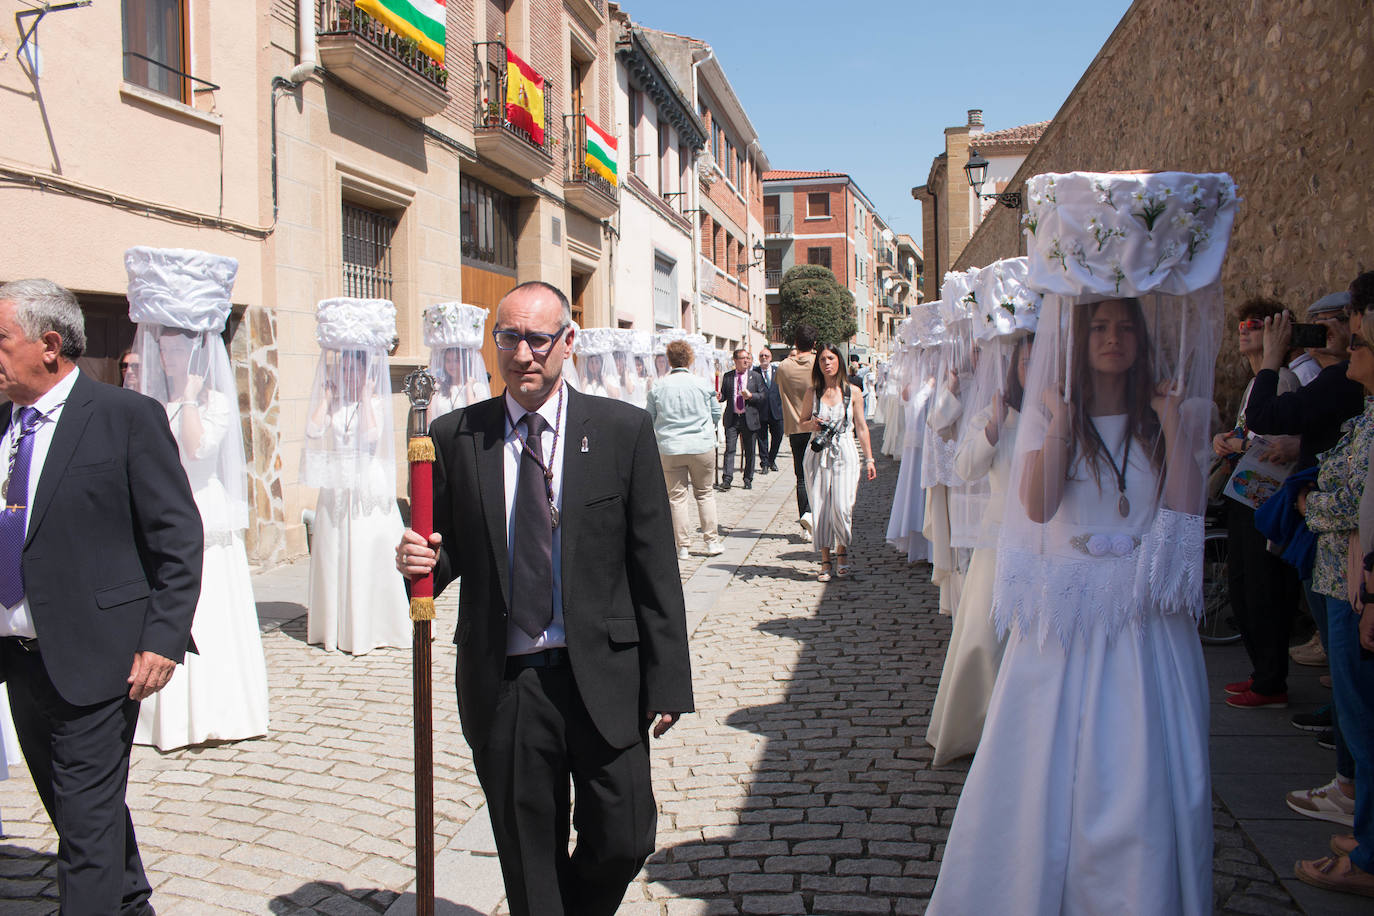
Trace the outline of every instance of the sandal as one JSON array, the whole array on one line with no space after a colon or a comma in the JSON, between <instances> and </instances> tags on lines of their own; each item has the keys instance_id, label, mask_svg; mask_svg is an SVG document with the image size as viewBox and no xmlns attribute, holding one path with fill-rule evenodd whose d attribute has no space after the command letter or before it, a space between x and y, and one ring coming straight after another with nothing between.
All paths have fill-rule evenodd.
<instances>
[{"instance_id":1,"label":"sandal","mask_svg":"<svg viewBox=\"0 0 1374 916\"><path fill-rule=\"evenodd\" d=\"M830 570L832 565L830 560L823 560L821 563L821 572L817 575L817 580L823 583L831 581L831 575Z\"/></svg>"},{"instance_id":2,"label":"sandal","mask_svg":"<svg viewBox=\"0 0 1374 916\"><path fill-rule=\"evenodd\" d=\"M1332 835L1330 842L1330 848L1335 855L1339 856L1343 855L1347 856L1357 848L1359 844L1353 835Z\"/></svg>"},{"instance_id":3,"label":"sandal","mask_svg":"<svg viewBox=\"0 0 1374 916\"><path fill-rule=\"evenodd\" d=\"M1295 865L1295 874L1298 879L1307 884L1324 889L1370 897L1374 897L1374 874L1366 872L1353 865L1347 855L1331 855L1319 859L1298 861Z\"/></svg>"},{"instance_id":4,"label":"sandal","mask_svg":"<svg viewBox=\"0 0 1374 916\"><path fill-rule=\"evenodd\" d=\"M851 568L848 562L848 556L847 552L836 551L836 563L837 561L836 575L840 578L847 578L850 574Z\"/></svg>"}]
</instances>

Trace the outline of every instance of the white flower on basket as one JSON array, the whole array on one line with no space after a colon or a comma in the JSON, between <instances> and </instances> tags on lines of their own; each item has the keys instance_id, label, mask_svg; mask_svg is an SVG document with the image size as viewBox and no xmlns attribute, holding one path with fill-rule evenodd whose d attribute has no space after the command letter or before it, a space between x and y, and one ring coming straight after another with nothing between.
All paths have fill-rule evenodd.
<instances>
[{"instance_id":1,"label":"white flower on basket","mask_svg":"<svg viewBox=\"0 0 1374 916\"><path fill-rule=\"evenodd\" d=\"M1097 193L1097 197L1098 201L1116 210L1116 205L1113 200L1113 192L1110 186L1105 182L1100 179L1095 179L1093 182L1094 189Z\"/></svg>"},{"instance_id":2,"label":"white flower on basket","mask_svg":"<svg viewBox=\"0 0 1374 916\"><path fill-rule=\"evenodd\" d=\"M1114 259L1110 264L1113 279L1115 286L1115 292L1119 294L1121 282L1127 277L1119 261Z\"/></svg>"},{"instance_id":3,"label":"white flower on basket","mask_svg":"<svg viewBox=\"0 0 1374 916\"><path fill-rule=\"evenodd\" d=\"M1229 203L1236 199L1236 188L1233 180L1228 176L1223 176L1218 185L1218 194L1217 207L1219 210Z\"/></svg>"},{"instance_id":4,"label":"white flower on basket","mask_svg":"<svg viewBox=\"0 0 1374 916\"><path fill-rule=\"evenodd\" d=\"M1149 273L1155 274L1166 261L1173 262L1177 260L1179 255L1179 248L1178 244L1175 240L1171 239L1164 243Z\"/></svg>"},{"instance_id":5,"label":"white flower on basket","mask_svg":"<svg viewBox=\"0 0 1374 916\"><path fill-rule=\"evenodd\" d=\"M1203 187L1201 181L1193 180L1184 186L1182 190L1182 197L1191 213L1196 214L1201 212L1205 207Z\"/></svg>"},{"instance_id":6,"label":"white flower on basket","mask_svg":"<svg viewBox=\"0 0 1374 916\"><path fill-rule=\"evenodd\" d=\"M1088 254L1081 240L1075 240L1071 254L1076 263L1091 276L1096 276L1088 262Z\"/></svg>"},{"instance_id":7,"label":"white flower on basket","mask_svg":"<svg viewBox=\"0 0 1374 916\"><path fill-rule=\"evenodd\" d=\"M1126 233L1123 228L1106 226L1096 215L1089 219L1088 227L1097 244L1097 250L1101 251L1106 244L1117 238L1125 238Z\"/></svg>"},{"instance_id":8,"label":"white flower on basket","mask_svg":"<svg viewBox=\"0 0 1374 916\"><path fill-rule=\"evenodd\" d=\"M1032 235L1035 235L1039 222L1038 214L1033 211L1029 211L1022 216L1021 220L1022 226L1028 229Z\"/></svg>"},{"instance_id":9,"label":"white flower on basket","mask_svg":"<svg viewBox=\"0 0 1374 916\"><path fill-rule=\"evenodd\" d=\"M1196 252L1205 248L1210 241L1211 233L1207 225L1200 219L1192 213L1186 211L1177 215L1173 221L1174 225L1187 236L1187 254L1190 261Z\"/></svg>"},{"instance_id":10,"label":"white flower on basket","mask_svg":"<svg viewBox=\"0 0 1374 916\"><path fill-rule=\"evenodd\" d=\"M1173 193L1171 188L1166 187L1160 190L1152 192L1142 189L1133 193L1132 198L1137 208L1131 212L1144 222L1148 233L1152 233L1155 223L1166 208L1168 199Z\"/></svg>"},{"instance_id":11,"label":"white flower on basket","mask_svg":"<svg viewBox=\"0 0 1374 916\"><path fill-rule=\"evenodd\" d=\"M1047 255L1049 259L1058 261L1061 265L1061 269L1067 270L1066 255L1061 246L1060 239L1056 238L1052 240L1052 243Z\"/></svg>"}]
</instances>

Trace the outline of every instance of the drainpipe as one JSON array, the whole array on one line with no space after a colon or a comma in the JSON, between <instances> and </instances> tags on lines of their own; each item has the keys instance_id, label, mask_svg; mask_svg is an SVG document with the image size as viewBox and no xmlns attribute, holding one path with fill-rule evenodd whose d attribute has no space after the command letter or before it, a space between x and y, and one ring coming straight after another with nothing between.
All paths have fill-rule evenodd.
<instances>
[{"instance_id":1,"label":"drainpipe","mask_svg":"<svg viewBox=\"0 0 1374 916\"><path fill-rule=\"evenodd\" d=\"M696 173L697 162L693 163L691 183L691 200L696 211L696 216L692 230L692 272L694 283L692 309L695 333L702 333L700 278L700 215L701 211L700 190L700 182ZM700 109L698 90L698 70L700 66L715 57L713 51L708 45L704 50L705 56L697 60L697 56L703 49L692 52L691 77L691 103L696 111ZM704 150L710 150L710 137L708 129Z\"/></svg>"},{"instance_id":2,"label":"drainpipe","mask_svg":"<svg viewBox=\"0 0 1374 916\"><path fill-rule=\"evenodd\" d=\"M313 74L318 64L316 27L315 29L316 5L315 0L296 0L298 32L298 65L290 71L287 78L293 83L298 84Z\"/></svg>"}]
</instances>

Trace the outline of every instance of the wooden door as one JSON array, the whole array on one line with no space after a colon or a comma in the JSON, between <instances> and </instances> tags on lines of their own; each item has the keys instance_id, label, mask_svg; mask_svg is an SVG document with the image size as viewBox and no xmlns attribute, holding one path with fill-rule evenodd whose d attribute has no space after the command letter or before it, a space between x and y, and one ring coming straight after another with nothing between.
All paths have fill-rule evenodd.
<instances>
[{"instance_id":1,"label":"wooden door","mask_svg":"<svg viewBox=\"0 0 1374 916\"><path fill-rule=\"evenodd\" d=\"M489 313L483 335L482 354L486 369L490 376L490 386L493 395L503 394L505 387L497 368L497 351L491 336L496 309L502 297L517 285L516 278L507 274L486 270L464 263L461 267L461 279L464 302L488 309Z\"/></svg>"}]
</instances>

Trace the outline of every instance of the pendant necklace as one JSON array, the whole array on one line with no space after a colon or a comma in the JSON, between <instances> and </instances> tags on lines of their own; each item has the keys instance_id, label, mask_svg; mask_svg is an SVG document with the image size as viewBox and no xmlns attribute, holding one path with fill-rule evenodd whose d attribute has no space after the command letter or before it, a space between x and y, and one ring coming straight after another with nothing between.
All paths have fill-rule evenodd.
<instances>
[{"instance_id":1,"label":"pendant necklace","mask_svg":"<svg viewBox=\"0 0 1374 916\"><path fill-rule=\"evenodd\" d=\"M1131 439L1128 421L1128 427L1121 465L1118 469L1111 452L1106 445L1091 417L1087 417L1088 426L1100 448L1105 455L1116 478L1119 492L1118 509L1120 516L1124 518L1128 517L1130 512L1130 502L1126 494L1126 486L1125 475L1128 464Z\"/></svg>"}]
</instances>

